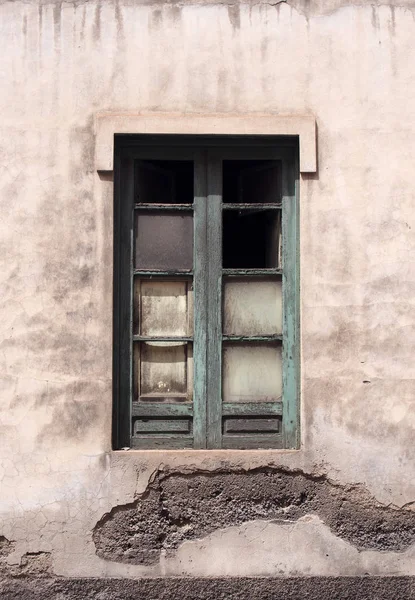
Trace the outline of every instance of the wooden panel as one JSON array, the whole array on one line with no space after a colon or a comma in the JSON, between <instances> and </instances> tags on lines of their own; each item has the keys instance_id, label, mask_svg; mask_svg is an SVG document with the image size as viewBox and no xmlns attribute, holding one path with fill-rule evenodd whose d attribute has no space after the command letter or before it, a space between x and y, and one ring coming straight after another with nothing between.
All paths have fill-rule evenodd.
<instances>
[{"instance_id":1,"label":"wooden panel","mask_svg":"<svg viewBox=\"0 0 415 600\"><path fill-rule=\"evenodd\" d=\"M224 343L223 352L223 402L272 402L278 400L282 394L282 366L281 347L265 344L259 344L255 345Z\"/></svg>"},{"instance_id":2,"label":"wooden panel","mask_svg":"<svg viewBox=\"0 0 415 600\"><path fill-rule=\"evenodd\" d=\"M192 269L193 263L193 214L168 212L151 214L135 211L135 268L140 269L159 269L163 270L174 269Z\"/></svg>"},{"instance_id":3,"label":"wooden panel","mask_svg":"<svg viewBox=\"0 0 415 600\"><path fill-rule=\"evenodd\" d=\"M141 433L149 434L164 433L181 433L188 434L191 430L191 420L176 419L172 420L160 419L136 419L134 422L134 435Z\"/></svg>"},{"instance_id":4,"label":"wooden panel","mask_svg":"<svg viewBox=\"0 0 415 600\"><path fill-rule=\"evenodd\" d=\"M169 337L192 335L193 330L193 295L190 282L184 280L172 281L136 279L134 291L134 312L135 332L139 332L142 336Z\"/></svg>"},{"instance_id":5,"label":"wooden panel","mask_svg":"<svg viewBox=\"0 0 415 600\"><path fill-rule=\"evenodd\" d=\"M282 334L282 281L265 281L233 280L224 282L224 302L223 329L225 334L236 335Z\"/></svg>"},{"instance_id":6,"label":"wooden panel","mask_svg":"<svg viewBox=\"0 0 415 600\"><path fill-rule=\"evenodd\" d=\"M224 433L250 433L254 434L259 433L278 433L280 430L280 419L274 418L265 419L263 418L226 418L223 423Z\"/></svg>"},{"instance_id":7,"label":"wooden panel","mask_svg":"<svg viewBox=\"0 0 415 600\"><path fill-rule=\"evenodd\" d=\"M267 434L247 435L227 434L222 436L222 448L229 449L263 449L282 448L282 436L279 434Z\"/></svg>"}]
</instances>

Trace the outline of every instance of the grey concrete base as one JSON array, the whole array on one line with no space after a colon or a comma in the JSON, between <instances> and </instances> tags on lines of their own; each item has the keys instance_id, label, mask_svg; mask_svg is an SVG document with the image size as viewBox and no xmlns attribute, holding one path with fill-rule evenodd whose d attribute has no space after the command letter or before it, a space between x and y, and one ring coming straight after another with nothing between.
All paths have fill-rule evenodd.
<instances>
[{"instance_id":1,"label":"grey concrete base","mask_svg":"<svg viewBox=\"0 0 415 600\"><path fill-rule=\"evenodd\" d=\"M88 599L105 600L263 600L273 599L284 600L410 600L415 600L415 578L405 577L373 577L351 578L304 577L302 578L223 578L219 579L187 578L147 579L134 580L130 579L67 579L31 578L5 579L0 582L1 600L84 600Z\"/></svg>"}]
</instances>

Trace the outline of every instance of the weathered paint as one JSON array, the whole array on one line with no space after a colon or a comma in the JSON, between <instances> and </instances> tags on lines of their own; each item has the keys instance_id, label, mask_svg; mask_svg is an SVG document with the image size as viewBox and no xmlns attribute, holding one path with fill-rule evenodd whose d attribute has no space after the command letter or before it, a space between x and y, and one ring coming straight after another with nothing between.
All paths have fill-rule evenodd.
<instances>
[{"instance_id":1,"label":"weathered paint","mask_svg":"<svg viewBox=\"0 0 415 600\"><path fill-rule=\"evenodd\" d=\"M106 513L138 502L156 475L165 470L182 475L285 467L294 486L296 473L326 478L348 499L356 483L374 500L407 520L415 507L413 312L414 284L413 159L415 148L414 57L412 2L296 2L223 5L205 2L166 4L91 1L85 2L3 2L1 6L2 63L1 210L1 440L1 564L8 576L34 564L32 572L78 577L126 577L209 574L260 575L257 557L265 560L266 575L415 575L413 540L403 547L405 527L398 525L396 547L356 549L342 528L332 528L321 504L290 526L268 517L230 525L220 524L150 565L128 564L98 556L92 533ZM301 412L301 451L111 452L112 288L113 183L111 175L94 171L94 116L101 111L212 113L314 114L318 125L318 171L300 179L302 407ZM370 597L365 586L374 585L373 597L383 597L376 581L346 583L362 597ZM390 597L411 597L405 580L396 579ZM303 589L318 596L320 583L303 578ZM209 584L210 593L227 593L233 584ZM196 581L184 585L190 596L204 587ZM49 584L57 595L69 583L55 582ZM269 583L256 584L259 594L269 594ZM358 496L349 521L364 501ZM336 589L326 582L328 597L336 596ZM369 512L366 519L371 527L379 521Z\"/></svg>"}]
</instances>

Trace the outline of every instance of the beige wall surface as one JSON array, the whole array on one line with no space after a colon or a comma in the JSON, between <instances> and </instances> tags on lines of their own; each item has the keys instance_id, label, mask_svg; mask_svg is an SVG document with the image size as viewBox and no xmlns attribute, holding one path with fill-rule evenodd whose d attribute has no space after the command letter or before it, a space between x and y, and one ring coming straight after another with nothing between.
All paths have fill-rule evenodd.
<instances>
[{"instance_id":1,"label":"beige wall surface","mask_svg":"<svg viewBox=\"0 0 415 600\"><path fill-rule=\"evenodd\" d=\"M415 260L414 160L415 150L415 9L412 4L327 1L247 3L182 2L169 4L116 0L61 2L2 2L0 8L1 63L0 210L0 373L0 508L1 567L12 572L35 562L37 568L68 576L363 574L415 574L415 533L412 527L415 505L415 371L414 350ZM307 115L317 121L318 171L300 175L301 239L302 449L294 452L111 452L112 284L112 174L96 172L94 160L94 118L101 111ZM111 559L97 551L96 525L113 508L139 502L149 482L163 473L178 474L256 470L267 467L293 478L312 478L315 486L324 485L328 495L355 498L353 512L363 505L382 515L374 528L399 517L402 521L395 543L359 542L313 507L297 518L284 522L266 515L207 529L148 564Z\"/></svg>"}]
</instances>

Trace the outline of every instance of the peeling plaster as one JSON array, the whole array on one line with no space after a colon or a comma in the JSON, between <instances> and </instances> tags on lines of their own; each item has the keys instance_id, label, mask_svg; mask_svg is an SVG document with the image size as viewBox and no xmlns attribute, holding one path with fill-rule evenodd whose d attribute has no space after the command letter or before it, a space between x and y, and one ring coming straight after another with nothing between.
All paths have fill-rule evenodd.
<instances>
[{"instance_id":1,"label":"peeling plaster","mask_svg":"<svg viewBox=\"0 0 415 600\"><path fill-rule=\"evenodd\" d=\"M180 473L158 474L140 499L129 505L117 506L98 523L94 530L94 539L98 556L110 560L136 564L151 564L159 559L162 552L167 552L167 556L187 540L202 538L217 530L255 520L274 521L291 523L310 514L317 515L336 536L351 544L358 550L403 551L415 543L415 518L413 512L380 505L360 486L341 486L321 477L278 469L232 473L226 472L184 474Z\"/></svg>"}]
</instances>

